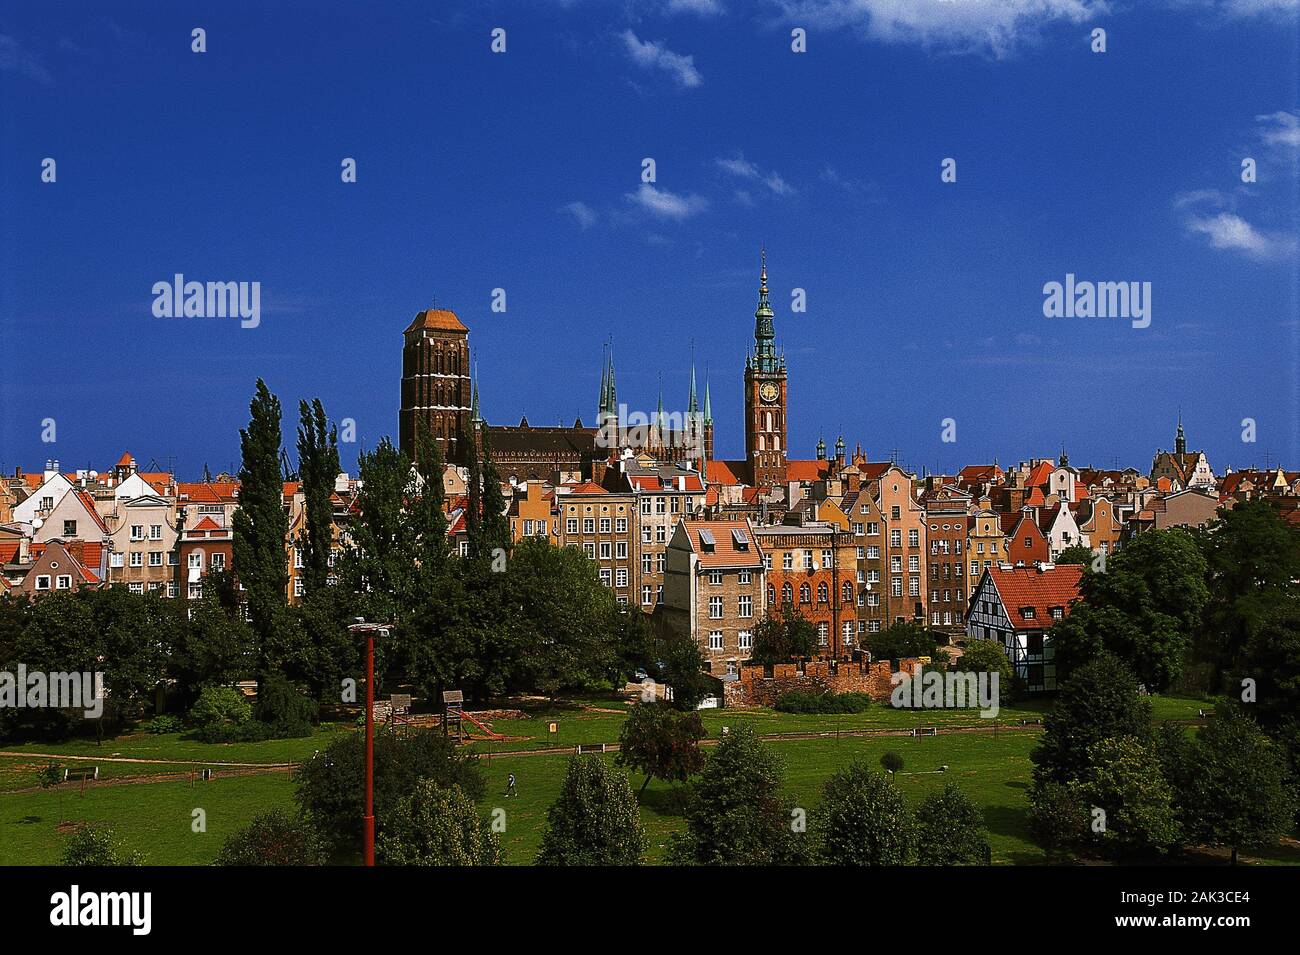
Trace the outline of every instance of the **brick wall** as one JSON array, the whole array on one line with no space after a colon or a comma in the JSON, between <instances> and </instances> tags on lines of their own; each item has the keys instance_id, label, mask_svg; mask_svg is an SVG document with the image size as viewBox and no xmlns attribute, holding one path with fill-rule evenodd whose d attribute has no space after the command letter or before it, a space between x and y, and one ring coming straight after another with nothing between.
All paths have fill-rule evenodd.
<instances>
[{"instance_id":1,"label":"brick wall","mask_svg":"<svg viewBox=\"0 0 1300 955\"><path fill-rule=\"evenodd\" d=\"M804 664L780 664L770 667L746 664L740 668L739 679L724 683L724 700L727 707L773 706L782 695L791 692L820 693L866 693L875 700L885 702L889 700L893 688L891 677L899 668L911 672L916 665L930 663L929 656L896 661L854 662L840 662L833 667L831 661L810 661Z\"/></svg>"}]
</instances>

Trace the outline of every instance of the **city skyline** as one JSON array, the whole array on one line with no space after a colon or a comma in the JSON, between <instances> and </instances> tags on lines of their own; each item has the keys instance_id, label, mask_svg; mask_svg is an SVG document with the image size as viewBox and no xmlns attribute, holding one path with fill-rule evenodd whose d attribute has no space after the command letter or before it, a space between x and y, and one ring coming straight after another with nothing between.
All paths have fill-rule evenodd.
<instances>
[{"instance_id":1,"label":"city skyline","mask_svg":"<svg viewBox=\"0 0 1300 955\"><path fill-rule=\"evenodd\" d=\"M0 152L7 285L0 293L0 332L9 359L0 389L3 465L105 466L127 448L193 474L233 462L256 376L285 401L288 437L298 397L321 397L331 418L356 420L358 443L342 446L344 468L355 470L355 450L396 434L401 327L436 298L472 330L485 417L493 424L594 422L603 342L614 339L621 397L633 411L685 405L692 361L711 386L719 458L744 456L743 359L750 342L758 246L768 246L776 330L790 369L789 455L811 458L819 436L930 471L1069 453L1076 465L1148 467L1155 449L1171 447L1177 416L1217 470L1300 461L1295 179L1300 112L1286 66L1294 52L1293 11L1179 8L1048 4L1041 16L971 9L940 28L919 13L836 21L825 4L791 11L645 3L624 8L555 4L532 9L453 7L439 18L400 4L390 17L355 21L328 3L315 24L281 11L220 11L204 17L208 51L190 52L191 14L152 6L107 18L6 13L0 90L13 121ZM153 316L151 287L180 273L201 281L261 282L261 323ZM1093 282L1151 282L1152 324L1043 316L1043 286L1072 275ZM1242 157L1258 161L1257 183L1240 182ZM1088 48L1095 25L1109 31L1105 54ZM57 182L41 182L42 158L58 160ZM340 161L356 158L357 182L340 181ZM791 51L793 28L807 30L808 53ZM495 27L508 30L507 52L490 52ZM941 161L956 158L957 182L941 181ZM1244 418L1256 421L1257 442L1241 441ZM56 421L58 442L41 442L45 419ZM956 420L956 443L941 441L945 418ZM656 160L656 182L642 182L644 158ZM792 312L793 290L806 293L807 312ZM491 311L496 288L508 295L505 313ZM1219 61L1259 67L1226 75Z\"/></svg>"}]
</instances>

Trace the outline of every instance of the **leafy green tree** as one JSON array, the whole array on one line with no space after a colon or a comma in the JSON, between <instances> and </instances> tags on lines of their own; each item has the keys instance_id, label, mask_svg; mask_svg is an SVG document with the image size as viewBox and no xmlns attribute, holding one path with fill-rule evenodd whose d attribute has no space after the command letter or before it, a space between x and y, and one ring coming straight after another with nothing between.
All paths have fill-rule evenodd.
<instances>
[{"instance_id":1,"label":"leafy green tree","mask_svg":"<svg viewBox=\"0 0 1300 955\"><path fill-rule=\"evenodd\" d=\"M645 780L639 792L643 792L653 777L668 782L684 782L702 769L706 759L698 743L707 735L699 712L682 713L663 703L643 702L632 708L620 731L620 747L615 763L645 774Z\"/></svg>"},{"instance_id":2,"label":"leafy green tree","mask_svg":"<svg viewBox=\"0 0 1300 955\"><path fill-rule=\"evenodd\" d=\"M1058 565L1078 565L1091 566L1095 558L1094 554L1091 548L1081 545L1071 545L1063 550L1054 561Z\"/></svg>"},{"instance_id":3,"label":"leafy green tree","mask_svg":"<svg viewBox=\"0 0 1300 955\"><path fill-rule=\"evenodd\" d=\"M310 404L302 399L299 406L300 418L297 439L299 477L304 498L304 529L298 544L303 564L301 575L306 595L325 588L330 572L330 557L333 546L333 508L331 499L340 469L336 429L328 423L321 401L317 397Z\"/></svg>"},{"instance_id":4,"label":"leafy green tree","mask_svg":"<svg viewBox=\"0 0 1300 955\"><path fill-rule=\"evenodd\" d=\"M546 828L537 861L540 865L620 866L640 864L648 843L641 823L637 799L630 786L627 776L596 755L574 755L569 762L560 795L548 811Z\"/></svg>"},{"instance_id":5,"label":"leafy green tree","mask_svg":"<svg viewBox=\"0 0 1300 955\"><path fill-rule=\"evenodd\" d=\"M893 751L888 751L881 756L880 761L880 765L891 775L896 774L902 770L904 766L904 760L901 755Z\"/></svg>"},{"instance_id":6,"label":"leafy green tree","mask_svg":"<svg viewBox=\"0 0 1300 955\"><path fill-rule=\"evenodd\" d=\"M704 771L690 785L690 797L685 814L687 830L674 836L669 845L669 859L678 864L721 865L793 865L808 860L810 852L806 833L796 831L801 813L781 797L783 765L780 759L760 742L753 728L743 725L723 736L708 758Z\"/></svg>"},{"instance_id":7,"label":"leafy green tree","mask_svg":"<svg viewBox=\"0 0 1300 955\"><path fill-rule=\"evenodd\" d=\"M255 673L255 638L250 628L232 609L224 605L217 587L205 586L200 599L190 602L191 616L181 631L178 646L170 661L170 667L177 680L182 697L192 702L205 684L228 685Z\"/></svg>"},{"instance_id":8,"label":"leafy green tree","mask_svg":"<svg viewBox=\"0 0 1300 955\"><path fill-rule=\"evenodd\" d=\"M234 726L243 724L252 718L252 706L238 689L227 686L204 688L189 712L188 717L191 723L198 727L223 726Z\"/></svg>"},{"instance_id":9,"label":"leafy green tree","mask_svg":"<svg viewBox=\"0 0 1300 955\"><path fill-rule=\"evenodd\" d=\"M427 779L417 782L409 795L400 799L390 813L376 843L376 854L382 865L455 866L493 866L504 864L504 855L498 836L480 816L474 804L458 786L443 787Z\"/></svg>"},{"instance_id":10,"label":"leafy green tree","mask_svg":"<svg viewBox=\"0 0 1300 955\"><path fill-rule=\"evenodd\" d=\"M483 796L484 784L477 757L463 755L443 733L431 730L417 730L407 735L377 734L374 743L374 787L377 827L381 833L391 812L403 795L412 792L417 783L426 780L442 787L458 786L472 802ZM339 738L297 768L295 800L304 814L336 851L361 849L361 820L364 800L364 734L354 733Z\"/></svg>"},{"instance_id":11,"label":"leafy green tree","mask_svg":"<svg viewBox=\"0 0 1300 955\"><path fill-rule=\"evenodd\" d=\"M131 849L116 834L112 828L89 825L75 831L64 846L60 864L64 866L94 867L109 866L115 867L144 865L144 860L139 852Z\"/></svg>"},{"instance_id":12,"label":"leafy green tree","mask_svg":"<svg viewBox=\"0 0 1300 955\"><path fill-rule=\"evenodd\" d=\"M656 663L651 669L672 691L671 706L682 711L695 711L702 700L713 691L713 682L706 672L707 663L699 646L689 635L681 633L668 633L655 641Z\"/></svg>"},{"instance_id":13,"label":"leafy green tree","mask_svg":"<svg viewBox=\"0 0 1300 955\"><path fill-rule=\"evenodd\" d=\"M1051 781L1064 783L1083 777L1091 763L1090 751L1097 742L1114 737L1133 737L1146 742L1150 737L1150 704L1138 694L1136 679L1124 663L1112 655L1105 652L1080 668L1061 688L1056 701L1044 720L1044 731L1030 757L1034 765L1034 777L1036 785Z\"/></svg>"},{"instance_id":14,"label":"leafy green tree","mask_svg":"<svg viewBox=\"0 0 1300 955\"><path fill-rule=\"evenodd\" d=\"M810 659L816 654L818 645L818 632L815 624L801 614L795 605L785 601L777 608L769 608L769 614L754 627L751 660L757 664L779 664L801 659Z\"/></svg>"},{"instance_id":15,"label":"leafy green tree","mask_svg":"<svg viewBox=\"0 0 1300 955\"><path fill-rule=\"evenodd\" d=\"M327 860L324 844L308 821L279 808L257 813L247 826L230 835L224 843L215 861L216 866L323 866Z\"/></svg>"},{"instance_id":16,"label":"leafy green tree","mask_svg":"<svg viewBox=\"0 0 1300 955\"><path fill-rule=\"evenodd\" d=\"M895 660L925 656L936 657L937 650L946 643L946 637L910 621L895 623L881 632L867 635L866 643L873 660Z\"/></svg>"},{"instance_id":17,"label":"leafy green tree","mask_svg":"<svg viewBox=\"0 0 1300 955\"><path fill-rule=\"evenodd\" d=\"M1046 781L1034 787L1030 794L1029 828L1035 840L1047 850L1048 857L1054 859L1068 857L1089 838L1091 818L1090 809L1080 790L1080 783L1076 780L1069 783Z\"/></svg>"},{"instance_id":18,"label":"leafy green tree","mask_svg":"<svg viewBox=\"0 0 1300 955\"><path fill-rule=\"evenodd\" d=\"M1085 571L1080 587L1082 599L1065 618L1054 625L1051 636L1055 646L1058 676L1064 678L1104 650L1118 656L1151 690L1163 690L1181 675L1209 596L1206 581L1206 562L1195 535L1181 527L1140 534L1108 560L1105 572Z\"/></svg>"},{"instance_id":19,"label":"leafy green tree","mask_svg":"<svg viewBox=\"0 0 1300 955\"><path fill-rule=\"evenodd\" d=\"M1239 699L1243 693L1247 678L1253 681L1253 702L1234 703L1251 714L1265 733L1276 742L1286 756L1288 765L1288 786L1300 809L1300 595L1279 595L1272 600L1272 607L1260 614L1250 627L1250 633L1238 658L1239 669L1233 680Z\"/></svg>"},{"instance_id":20,"label":"leafy green tree","mask_svg":"<svg viewBox=\"0 0 1300 955\"><path fill-rule=\"evenodd\" d=\"M922 800L915 813L917 833L917 862L922 865L973 865L990 863L991 852L982 812L964 791L954 783L948 783L942 791L932 792Z\"/></svg>"},{"instance_id":21,"label":"leafy green tree","mask_svg":"<svg viewBox=\"0 0 1300 955\"><path fill-rule=\"evenodd\" d=\"M1013 666L1002 645L997 640L969 640L962 655L956 659L953 669L959 672L998 674L998 688L999 706L1009 706L1016 697L1017 681Z\"/></svg>"},{"instance_id":22,"label":"leafy green tree","mask_svg":"<svg viewBox=\"0 0 1300 955\"><path fill-rule=\"evenodd\" d=\"M1182 836L1171 787L1159 769L1159 762L1154 745L1130 737L1113 737L1095 742L1090 752L1091 764L1078 784L1078 798L1083 805L1092 807L1094 819L1104 818L1104 828L1099 821L1092 826L1093 844L1098 845L1107 853L1121 857L1161 855L1179 843ZM1104 817L1097 817L1097 810L1104 812Z\"/></svg>"},{"instance_id":23,"label":"leafy green tree","mask_svg":"<svg viewBox=\"0 0 1300 955\"><path fill-rule=\"evenodd\" d=\"M1243 671L1249 639L1277 609L1279 600L1295 596L1300 590L1300 532L1286 523L1269 503L1258 500L1240 503L1223 513L1203 539L1212 596L1206 609L1204 654L1219 672L1234 674Z\"/></svg>"},{"instance_id":24,"label":"leafy green tree","mask_svg":"<svg viewBox=\"0 0 1300 955\"><path fill-rule=\"evenodd\" d=\"M1189 838L1200 844L1230 847L1234 865L1240 850L1272 846L1291 824L1296 805L1285 784L1287 769L1285 755L1239 707L1220 707L1188 749L1176 800Z\"/></svg>"},{"instance_id":25,"label":"leafy green tree","mask_svg":"<svg viewBox=\"0 0 1300 955\"><path fill-rule=\"evenodd\" d=\"M259 377L251 404L249 426L241 431L240 498L233 519L232 568L245 592L250 623L258 642L258 669L264 674L280 667L296 650L286 602L288 575L286 543L289 522L283 504L283 477L280 465L281 441L281 404Z\"/></svg>"},{"instance_id":26,"label":"leafy green tree","mask_svg":"<svg viewBox=\"0 0 1300 955\"><path fill-rule=\"evenodd\" d=\"M917 837L916 822L899 789L884 775L855 761L850 767L833 775L824 786L816 817L820 857L826 864L846 866L907 865L915 854Z\"/></svg>"}]
</instances>

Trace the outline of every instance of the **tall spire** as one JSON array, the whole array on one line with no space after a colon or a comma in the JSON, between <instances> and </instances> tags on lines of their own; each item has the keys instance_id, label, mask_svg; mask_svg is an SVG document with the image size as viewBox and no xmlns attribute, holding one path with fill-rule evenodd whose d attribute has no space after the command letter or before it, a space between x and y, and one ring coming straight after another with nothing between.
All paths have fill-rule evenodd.
<instances>
[{"instance_id":1,"label":"tall spire","mask_svg":"<svg viewBox=\"0 0 1300 955\"><path fill-rule=\"evenodd\" d=\"M768 291L765 246L761 251L759 303L755 313L755 346L753 366L759 372L775 372L779 366L774 343L773 311L768 298Z\"/></svg>"},{"instance_id":2,"label":"tall spire","mask_svg":"<svg viewBox=\"0 0 1300 955\"><path fill-rule=\"evenodd\" d=\"M478 373L478 365L475 361L472 388L471 421L474 424L483 420L480 413L479 402Z\"/></svg>"},{"instance_id":3,"label":"tall spire","mask_svg":"<svg viewBox=\"0 0 1300 955\"><path fill-rule=\"evenodd\" d=\"M705 424L712 424L711 400L710 395L709 381L706 368L706 379L704 393L704 407L703 411L704 417Z\"/></svg>"},{"instance_id":4,"label":"tall spire","mask_svg":"<svg viewBox=\"0 0 1300 955\"><path fill-rule=\"evenodd\" d=\"M597 419L598 425L602 424L607 413L608 408L609 360L608 343L603 346L602 369Z\"/></svg>"},{"instance_id":5,"label":"tall spire","mask_svg":"<svg viewBox=\"0 0 1300 955\"><path fill-rule=\"evenodd\" d=\"M1175 453L1181 455L1186 454L1186 443L1185 434L1181 419L1181 408L1179 408L1175 447Z\"/></svg>"},{"instance_id":6,"label":"tall spire","mask_svg":"<svg viewBox=\"0 0 1300 955\"><path fill-rule=\"evenodd\" d=\"M690 380L690 387L687 412L693 416L698 413L699 409L696 386L696 373L693 355L694 351L692 342L692 356Z\"/></svg>"}]
</instances>

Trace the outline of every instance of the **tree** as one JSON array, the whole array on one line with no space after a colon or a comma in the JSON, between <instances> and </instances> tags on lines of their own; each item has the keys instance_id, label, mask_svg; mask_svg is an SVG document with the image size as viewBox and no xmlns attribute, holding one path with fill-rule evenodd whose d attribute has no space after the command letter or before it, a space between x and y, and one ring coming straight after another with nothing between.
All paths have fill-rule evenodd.
<instances>
[{"instance_id":1,"label":"tree","mask_svg":"<svg viewBox=\"0 0 1300 955\"><path fill-rule=\"evenodd\" d=\"M458 786L444 787L426 779L418 781L409 795L399 800L393 808L376 843L378 860L385 865L458 866L492 866L504 864L504 856L498 836L480 816L474 804Z\"/></svg>"},{"instance_id":2,"label":"tree","mask_svg":"<svg viewBox=\"0 0 1300 955\"><path fill-rule=\"evenodd\" d=\"M1119 857L1161 855L1180 842L1181 834L1171 788L1159 769L1159 761L1154 746L1131 737L1100 739L1090 750L1090 765L1078 785L1078 798L1083 805L1092 807L1094 822L1092 843Z\"/></svg>"},{"instance_id":3,"label":"tree","mask_svg":"<svg viewBox=\"0 0 1300 955\"><path fill-rule=\"evenodd\" d=\"M278 668L293 652L286 602L288 575L286 543L289 522L283 506L283 483L280 465L281 405L259 377L250 407L250 423L241 433L240 503L233 518L232 566L246 595L249 620L258 642L258 669L262 675Z\"/></svg>"},{"instance_id":4,"label":"tree","mask_svg":"<svg viewBox=\"0 0 1300 955\"><path fill-rule=\"evenodd\" d=\"M331 499L340 469L336 429L328 424L321 401L317 398L309 405L305 399L299 402L300 419L297 438L301 491L304 497L304 527L298 543L303 565L301 573L305 593L310 595L325 588L330 572L330 558L333 545L333 510Z\"/></svg>"},{"instance_id":5,"label":"tree","mask_svg":"<svg viewBox=\"0 0 1300 955\"><path fill-rule=\"evenodd\" d=\"M236 726L248 722L252 716L252 707L239 690L229 686L203 688L188 715L190 722L197 727L204 728L215 726Z\"/></svg>"},{"instance_id":6,"label":"tree","mask_svg":"<svg viewBox=\"0 0 1300 955\"><path fill-rule=\"evenodd\" d=\"M130 849L112 828L89 825L75 831L64 846L60 864L64 866L84 866L88 867L111 866L139 866L144 864L143 858L138 851Z\"/></svg>"},{"instance_id":7,"label":"tree","mask_svg":"<svg viewBox=\"0 0 1300 955\"><path fill-rule=\"evenodd\" d=\"M625 774L616 770L597 755L574 755L569 762L560 795L548 811L547 824L537 861L539 865L619 866L640 864L647 845L647 841L640 820L638 803Z\"/></svg>"},{"instance_id":8,"label":"tree","mask_svg":"<svg viewBox=\"0 0 1300 955\"><path fill-rule=\"evenodd\" d=\"M1030 795L1029 829L1036 841L1046 849L1049 858L1065 857L1089 838L1090 807L1085 803L1077 780L1070 783L1047 781L1035 786Z\"/></svg>"},{"instance_id":9,"label":"tree","mask_svg":"<svg viewBox=\"0 0 1300 955\"><path fill-rule=\"evenodd\" d=\"M888 751L881 756L880 760L880 764L885 771L892 775L896 774L902 770L904 766L904 761L902 756L893 751Z\"/></svg>"},{"instance_id":10,"label":"tree","mask_svg":"<svg viewBox=\"0 0 1300 955\"><path fill-rule=\"evenodd\" d=\"M694 711L702 700L712 692L713 684L706 671L707 663L698 645L690 636L682 633L669 633L654 642L656 663L650 671L658 674L660 680L672 688L671 705L678 710Z\"/></svg>"},{"instance_id":11,"label":"tree","mask_svg":"<svg viewBox=\"0 0 1300 955\"><path fill-rule=\"evenodd\" d=\"M1065 677L1104 650L1118 656L1151 690L1163 690L1181 675L1209 596L1206 584L1206 562L1196 538L1182 527L1140 534L1108 560L1105 572L1085 571L1080 585L1081 599L1067 617L1055 624L1050 637L1055 645L1058 677Z\"/></svg>"},{"instance_id":12,"label":"tree","mask_svg":"<svg viewBox=\"0 0 1300 955\"><path fill-rule=\"evenodd\" d=\"M1095 558L1092 548L1076 544L1065 548L1058 556L1054 562L1058 565L1078 565L1091 566Z\"/></svg>"},{"instance_id":13,"label":"tree","mask_svg":"<svg viewBox=\"0 0 1300 955\"><path fill-rule=\"evenodd\" d=\"M223 866L318 866L327 863L323 843L308 821L283 809L273 809L256 814L248 825L228 837L214 863Z\"/></svg>"},{"instance_id":14,"label":"tree","mask_svg":"<svg viewBox=\"0 0 1300 955\"><path fill-rule=\"evenodd\" d=\"M1205 610L1205 640L1202 653L1220 673L1236 673L1242 670L1249 638L1275 610L1279 598L1296 595L1300 572L1300 532L1286 523L1272 506L1263 500L1240 503L1223 513L1203 539L1212 596Z\"/></svg>"},{"instance_id":15,"label":"tree","mask_svg":"<svg viewBox=\"0 0 1300 955\"><path fill-rule=\"evenodd\" d=\"M1295 810L1294 800L1285 787L1286 767L1285 756L1244 712L1235 707L1220 707L1190 747L1177 801L1187 833L1195 842L1232 848L1232 863L1237 863L1239 850L1273 845L1288 828Z\"/></svg>"},{"instance_id":16,"label":"tree","mask_svg":"<svg viewBox=\"0 0 1300 955\"><path fill-rule=\"evenodd\" d=\"M989 864L991 853L982 812L956 783L948 783L942 791L929 793L922 801L915 812L917 831L917 862L922 865L966 865Z\"/></svg>"},{"instance_id":17,"label":"tree","mask_svg":"<svg viewBox=\"0 0 1300 955\"><path fill-rule=\"evenodd\" d=\"M210 579L204 587L200 598L189 603L192 615L181 631L179 644L170 661L170 668L176 677L181 693L186 700L192 701L203 685L229 685L255 672L255 637L246 623L222 603L219 590Z\"/></svg>"},{"instance_id":18,"label":"tree","mask_svg":"<svg viewBox=\"0 0 1300 955\"><path fill-rule=\"evenodd\" d=\"M615 758L615 763L645 774L645 780L639 792L643 792L653 777L668 782L685 782L703 767L706 759L698 743L707 735L698 712L680 713L664 703L642 702L632 708L621 729L619 751Z\"/></svg>"},{"instance_id":19,"label":"tree","mask_svg":"<svg viewBox=\"0 0 1300 955\"><path fill-rule=\"evenodd\" d=\"M900 791L885 775L855 761L850 767L833 775L824 786L816 817L821 859L828 865L907 865L915 853L917 833L915 820Z\"/></svg>"},{"instance_id":20,"label":"tree","mask_svg":"<svg viewBox=\"0 0 1300 955\"><path fill-rule=\"evenodd\" d=\"M1006 706L1012 703L1016 694L1016 677L1012 663L998 640L969 640L962 655L958 657L953 665L954 671L963 672L998 674L998 706Z\"/></svg>"},{"instance_id":21,"label":"tree","mask_svg":"<svg viewBox=\"0 0 1300 955\"><path fill-rule=\"evenodd\" d=\"M1150 704L1138 694L1136 681L1131 671L1117 658L1104 652L1099 657L1083 666L1061 687L1057 700L1044 720L1044 731L1030 757L1034 765L1034 777L1036 786L1048 781L1065 783L1082 777L1090 765L1090 750L1099 741L1115 737L1133 737L1145 742L1150 736Z\"/></svg>"},{"instance_id":22,"label":"tree","mask_svg":"<svg viewBox=\"0 0 1300 955\"><path fill-rule=\"evenodd\" d=\"M480 799L485 789L477 757L460 754L452 742L439 731L418 730L406 735L378 734L374 741L374 790L377 827L381 832L397 802L421 781L430 781L442 787L458 786L472 802ZM303 813L335 850L360 850L364 778L364 734L354 733L338 738L298 768L295 798Z\"/></svg>"},{"instance_id":23,"label":"tree","mask_svg":"<svg viewBox=\"0 0 1300 955\"><path fill-rule=\"evenodd\" d=\"M936 657L937 649L947 642L946 638L911 621L895 623L881 632L866 635L866 643L873 660L896 660L926 656Z\"/></svg>"},{"instance_id":24,"label":"tree","mask_svg":"<svg viewBox=\"0 0 1300 955\"><path fill-rule=\"evenodd\" d=\"M691 785L686 813L686 831L673 837L669 846L669 856L677 864L724 865L792 865L808 859L809 851L805 833L796 830L803 814L780 797L784 765L777 756L760 742L753 728L743 725L724 735L709 757L703 771Z\"/></svg>"},{"instance_id":25,"label":"tree","mask_svg":"<svg viewBox=\"0 0 1300 955\"><path fill-rule=\"evenodd\" d=\"M818 632L815 624L801 615L795 605L789 602L783 602L778 609L770 608L767 616L754 628L751 661L757 664L778 664L800 659L808 659L816 655L818 644Z\"/></svg>"}]
</instances>

